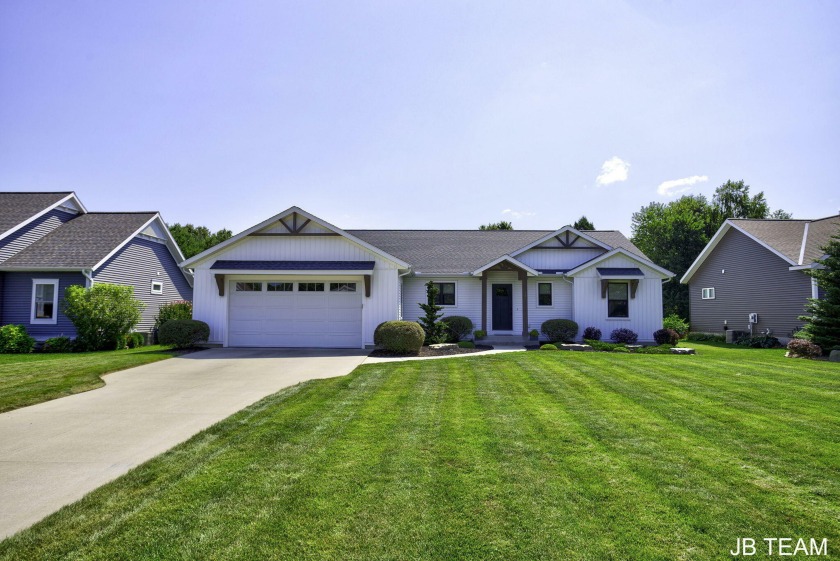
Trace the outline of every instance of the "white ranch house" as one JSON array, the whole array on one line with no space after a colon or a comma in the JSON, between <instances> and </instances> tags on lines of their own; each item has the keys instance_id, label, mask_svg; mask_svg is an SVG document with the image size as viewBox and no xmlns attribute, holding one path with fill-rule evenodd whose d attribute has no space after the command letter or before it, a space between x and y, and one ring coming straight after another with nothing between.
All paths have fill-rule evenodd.
<instances>
[{"instance_id":1,"label":"white ranch house","mask_svg":"<svg viewBox=\"0 0 840 561\"><path fill-rule=\"evenodd\" d=\"M361 348L373 345L373 332L381 322L396 319L415 320L422 314L418 304L425 301L425 282L437 282L445 315L467 316L492 339L518 341L549 319L567 318L580 324L579 338L587 325L601 329L605 340L615 328L628 328L638 333L640 341L651 341L653 332L662 327L662 283L674 275L653 263L619 231L579 231L569 226L553 231L410 230L342 230L295 206L182 263L182 267L194 272L194 318L208 323L211 329L210 343L241 347L328 347Z\"/></svg>"}]
</instances>

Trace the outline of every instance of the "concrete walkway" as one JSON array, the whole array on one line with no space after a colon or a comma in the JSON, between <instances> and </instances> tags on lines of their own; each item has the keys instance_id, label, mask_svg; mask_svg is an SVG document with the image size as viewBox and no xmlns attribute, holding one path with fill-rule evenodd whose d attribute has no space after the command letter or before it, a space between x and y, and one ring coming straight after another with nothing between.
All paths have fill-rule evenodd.
<instances>
[{"instance_id":1,"label":"concrete walkway","mask_svg":"<svg viewBox=\"0 0 840 561\"><path fill-rule=\"evenodd\" d=\"M307 380L345 375L364 361L368 351L350 350L212 349L106 375L103 388L0 414L0 539L29 526L62 507L79 499L89 492L241 409L283 388Z\"/></svg>"}]
</instances>

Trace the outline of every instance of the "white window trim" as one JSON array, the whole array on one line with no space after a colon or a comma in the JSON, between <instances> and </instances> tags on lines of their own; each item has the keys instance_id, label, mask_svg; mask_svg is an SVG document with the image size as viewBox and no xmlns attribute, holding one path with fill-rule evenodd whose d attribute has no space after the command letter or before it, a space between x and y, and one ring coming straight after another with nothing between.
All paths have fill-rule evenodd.
<instances>
[{"instance_id":1,"label":"white window trim","mask_svg":"<svg viewBox=\"0 0 840 561\"><path fill-rule=\"evenodd\" d=\"M154 279L150 281L150 294L157 295L162 295L163 293L164 284L162 280L156 280ZM161 286L158 290L155 289L155 284L159 284Z\"/></svg>"},{"instance_id":2,"label":"white window trim","mask_svg":"<svg viewBox=\"0 0 840 561\"><path fill-rule=\"evenodd\" d=\"M458 296L458 282L454 280L446 280L436 281L432 280L434 284L454 284L454 291L455 303L450 305L438 304L443 308L457 308L459 299ZM422 302L424 303L427 301L425 297L426 297L425 283L424 282L423 290L423 294L424 298Z\"/></svg>"},{"instance_id":3,"label":"white window trim","mask_svg":"<svg viewBox=\"0 0 840 561\"><path fill-rule=\"evenodd\" d=\"M32 278L32 285L30 309L30 324L40 324L53 325L57 324L58 312L58 303L59 281L58 279L40 279ZM35 318L35 311L36 289L37 285L46 285L50 284L54 286L53 297L53 318Z\"/></svg>"},{"instance_id":4,"label":"white window trim","mask_svg":"<svg viewBox=\"0 0 840 561\"><path fill-rule=\"evenodd\" d=\"M630 321L632 318L631 303L632 299L630 295L630 281L610 280L609 279L608 284L626 284L627 288L627 293L628 313L626 317L613 317L609 315L609 304L610 300L609 295L609 288L607 289L606 306L606 319L609 321Z\"/></svg>"},{"instance_id":5,"label":"white window trim","mask_svg":"<svg viewBox=\"0 0 840 561\"><path fill-rule=\"evenodd\" d=\"M536 283L536 297L537 307L548 308L553 308L554 306L553 301L554 303L553 292L554 292L553 287L553 283L551 282L540 281ZM551 304L544 305L539 303L540 292L539 291L539 286L542 284L548 284L550 287Z\"/></svg>"},{"instance_id":6,"label":"white window trim","mask_svg":"<svg viewBox=\"0 0 840 561\"><path fill-rule=\"evenodd\" d=\"M701 299L706 300L716 299L715 292L715 288L713 287L701 288Z\"/></svg>"}]
</instances>

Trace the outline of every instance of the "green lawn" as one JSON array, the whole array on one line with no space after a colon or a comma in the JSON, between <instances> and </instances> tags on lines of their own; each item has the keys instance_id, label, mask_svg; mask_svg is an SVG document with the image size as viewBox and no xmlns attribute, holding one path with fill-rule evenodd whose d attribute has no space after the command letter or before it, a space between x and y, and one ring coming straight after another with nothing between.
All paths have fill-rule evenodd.
<instances>
[{"instance_id":1,"label":"green lawn","mask_svg":"<svg viewBox=\"0 0 840 561\"><path fill-rule=\"evenodd\" d=\"M534 352L362 366L347 377L310 382L288 389L251 406L0 545L0 559L376 560L380 559L631 560L728 559L738 537L828 538L830 558L840 549L840 364L782 358L784 351L739 349L693 343L699 356L669 356L555 352Z\"/></svg>"},{"instance_id":2,"label":"green lawn","mask_svg":"<svg viewBox=\"0 0 840 561\"><path fill-rule=\"evenodd\" d=\"M0 412L6 411L97 388L105 384L100 375L169 358L179 353L159 345L139 348L117 351L59 354L42 353L26 354L0 354Z\"/></svg>"}]
</instances>

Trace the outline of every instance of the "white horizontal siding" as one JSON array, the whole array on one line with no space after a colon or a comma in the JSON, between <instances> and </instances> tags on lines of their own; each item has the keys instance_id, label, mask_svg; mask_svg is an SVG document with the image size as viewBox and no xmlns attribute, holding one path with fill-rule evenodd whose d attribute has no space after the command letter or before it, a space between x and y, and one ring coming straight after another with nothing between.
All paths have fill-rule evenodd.
<instances>
[{"instance_id":1,"label":"white horizontal siding","mask_svg":"<svg viewBox=\"0 0 840 561\"><path fill-rule=\"evenodd\" d=\"M606 252L600 248L594 248L592 249L551 249L547 250L543 249L531 249L517 256L516 259L535 269L541 270L552 269L558 269L569 270Z\"/></svg>"},{"instance_id":2,"label":"white horizontal siding","mask_svg":"<svg viewBox=\"0 0 840 561\"><path fill-rule=\"evenodd\" d=\"M454 282L456 286L456 304L452 306L443 306L444 316L466 316L473 322L474 329L480 329L481 323L481 282L479 277L435 277L433 282ZM431 279L422 277L404 277L402 287L402 315L404 320L411 321L416 321L425 314L418 305L427 301L425 284Z\"/></svg>"},{"instance_id":3,"label":"white horizontal siding","mask_svg":"<svg viewBox=\"0 0 840 561\"><path fill-rule=\"evenodd\" d=\"M656 272L643 264L620 255L616 255L593 266L576 275L574 281L574 302L575 320L580 326L580 336L586 327L591 326L599 328L602 332L602 338L608 341L612 330L619 328L628 328L637 333L640 341L649 342L653 340L653 332L662 328L662 281ZM645 273L645 277L640 280L635 298L629 299L629 319L612 319L607 317L607 298L601 297L601 280L597 272L597 267L638 267Z\"/></svg>"},{"instance_id":4,"label":"white horizontal siding","mask_svg":"<svg viewBox=\"0 0 840 561\"><path fill-rule=\"evenodd\" d=\"M545 277L529 277L528 282L529 326L528 331L532 329L540 330L543 322L553 319L573 319L573 291L571 282L557 278ZM537 283L549 282L552 286L552 306L538 306Z\"/></svg>"}]
</instances>

